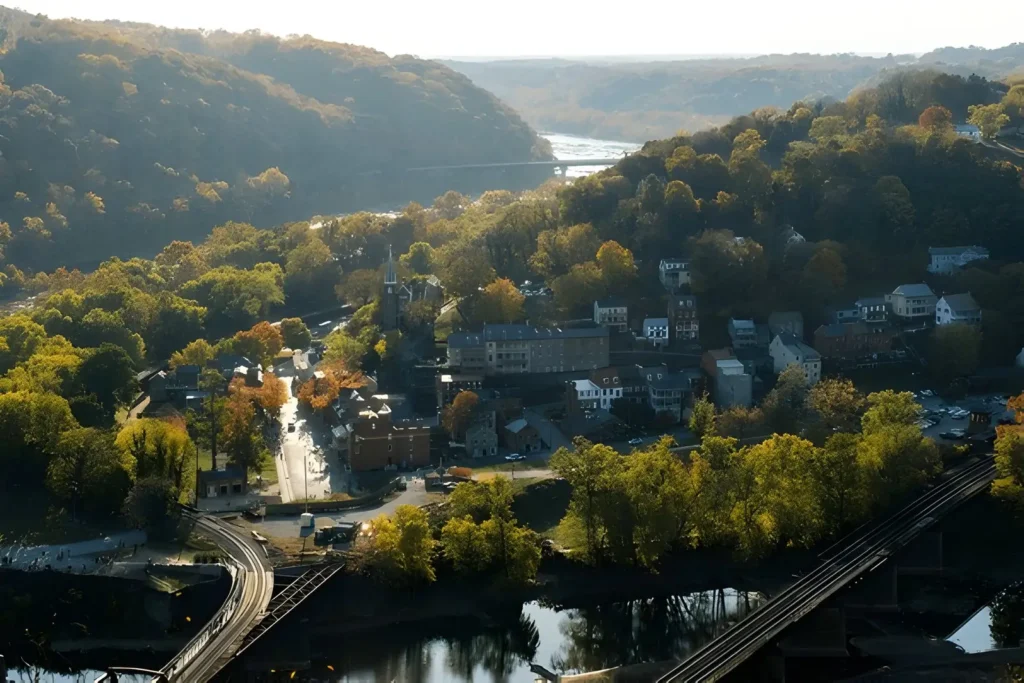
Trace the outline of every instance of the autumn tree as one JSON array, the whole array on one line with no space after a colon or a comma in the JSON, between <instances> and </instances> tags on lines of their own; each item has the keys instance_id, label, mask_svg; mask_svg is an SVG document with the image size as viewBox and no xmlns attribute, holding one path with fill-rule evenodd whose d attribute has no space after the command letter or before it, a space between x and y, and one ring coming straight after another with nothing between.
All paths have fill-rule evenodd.
<instances>
[{"instance_id":1,"label":"autumn tree","mask_svg":"<svg viewBox=\"0 0 1024 683\"><path fill-rule=\"evenodd\" d=\"M423 242L417 242L410 245L408 252L400 256L400 263L413 272L418 274L425 275L431 273L434 259L433 249L429 243Z\"/></svg>"},{"instance_id":2,"label":"autumn tree","mask_svg":"<svg viewBox=\"0 0 1024 683\"><path fill-rule=\"evenodd\" d=\"M319 367L319 376L312 377L300 386L297 395L298 400L316 410L323 410L332 404L344 390L358 389L365 385L366 380L361 371L350 371L344 363L324 361Z\"/></svg>"},{"instance_id":3,"label":"autumn tree","mask_svg":"<svg viewBox=\"0 0 1024 683\"><path fill-rule=\"evenodd\" d=\"M637 275L637 271L632 252L614 241L608 241L603 243L597 251L596 257L597 265L601 272L607 291L612 292L621 292L633 284Z\"/></svg>"},{"instance_id":4,"label":"autumn tree","mask_svg":"<svg viewBox=\"0 0 1024 683\"><path fill-rule=\"evenodd\" d=\"M197 366L201 368L205 368L208 362L214 359L216 355L216 351L210 343L203 339L197 339L189 344L181 350L173 353L170 358L169 363L172 370L184 365Z\"/></svg>"},{"instance_id":5,"label":"autumn tree","mask_svg":"<svg viewBox=\"0 0 1024 683\"><path fill-rule=\"evenodd\" d=\"M442 425L453 439L463 438L465 430L469 425L479 406L479 398L477 394L471 391L460 391L449 405L443 408L441 418Z\"/></svg>"},{"instance_id":6,"label":"autumn tree","mask_svg":"<svg viewBox=\"0 0 1024 683\"><path fill-rule=\"evenodd\" d=\"M804 420L808 390L806 374L802 366L795 364L791 364L779 374L775 386L761 404L767 427L777 434L795 434Z\"/></svg>"},{"instance_id":7,"label":"autumn tree","mask_svg":"<svg viewBox=\"0 0 1024 683\"><path fill-rule=\"evenodd\" d=\"M816 435L817 443L836 431L850 433L858 431L866 400L850 380L826 378L820 381L810 388L807 394L806 407L811 419L811 429Z\"/></svg>"},{"instance_id":8,"label":"autumn tree","mask_svg":"<svg viewBox=\"0 0 1024 683\"><path fill-rule=\"evenodd\" d=\"M763 411L757 407L749 407L737 405L727 409L717 416L715 423L715 429L718 436L733 437L740 439L763 434L765 429Z\"/></svg>"},{"instance_id":9,"label":"autumn tree","mask_svg":"<svg viewBox=\"0 0 1024 683\"><path fill-rule=\"evenodd\" d=\"M964 323L953 323L937 326L933 329L929 359L929 368L936 379L944 382L948 382L960 377L965 377L975 372L980 365L982 337L978 326Z\"/></svg>"},{"instance_id":10,"label":"autumn tree","mask_svg":"<svg viewBox=\"0 0 1024 683\"><path fill-rule=\"evenodd\" d=\"M921 113L918 119L918 126L934 132L948 132L952 130L953 124L953 117L951 112L946 108L942 106L930 106Z\"/></svg>"},{"instance_id":11,"label":"autumn tree","mask_svg":"<svg viewBox=\"0 0 1024 683\"><path fill-rule=\"evenodd\" d=\"M476 319L484 323L511 323L519 321L525 318L524 305L525 297L509 279L499 278L485 286L477 299L474 310Z\"/></svg>"},{"instance_id":12,"label":"autumn tree","mask_svg":"<svg viewBox=\"0 0 1024 683\"><path fill-rule=\"evenodd\" d=\"M116 447L111 433L93 428L69 430L60 435L54 455L49 464L47 475L47 484L51 492L60 499L70 503L72 518L76 518L80 509L93 513L114 512L119 510L131 486L135 463L123 457Z\"/></svg>"},{"instance_id":13,"label":"autumn tree","mask_svg":"<svg viewBox=\"0 0 1024 683\"><path fill-rule=\"evenodd\" d=\"M219 352L244 356L267 367L271 366L274 359L284 346L284 342L280 328L265 321L261 321L248 330L236 333L233 337L220 343L217 348Z\"/></svg>"},{"instance_id":14,"label":"autumn tree","mask_svg":"<svg viewBox=\"0 0 1024 683\"><path fill-rule=\"evenodd\" d=\"M699 398L695 400L692 408L688 426L691 432L700 439L702 439L714 433L716 417L714 405L706 393Z\"/></svg>"},{"instance_id":15,"label":"autumn tree","mask_svg":"<svg viewBox=\"0 0 1024 683\"><path fill-rule=\"evenodd\" d=\"M839 532L853 520L859 519L866 511L870 501L865 468L858 456L859 436L848 433L837 433L828 437L823 447L815 450L809 465L814 494L824 517L825 526L831 533Z\"/></svg>"},{"instance_id":16,"label":"autumn tree","mask_svg":"<svg viewBox=\"0 0 1024 683\"><path fill-rule=\"evenodd\" d=\"M376 269L362 269L350 272L336 288L338 299L353 306L362 306L379 297L383 281Z\"/></svg>"},{"instance_id":17,"label":"autumn tree","mask_svg":"<svg viewBox=\"0 0 1024 683\"><path fill-rule=\"evenodd\" d=\"M620 454L604 444L594 444L581 437L576 437L572 449L561 447L550 457L549 466L573 488L569 508L562 524L570 534L579 538L582 554L589 562L600 562L604 556L607 540L606 529L602 515L604 509L609 505L615 476L621 465Z\"/></svg>"},{"instance_id":18,"label":"autumn tree","mask_svg":"<svg viewBox=\"0 0 1024 683\"><path fill-rule=\"evenodd\" d=\"M537 248L529 260L532 269L550 282L555 278L567 274L575 266L593 260L600 244L597 234L591 224L578 224L570 226L542 232L537 236Z\"/></svg>"},{"instance_id":19,"label":"autumn tree","mask_svg":"<svg viewBox=\"0 0 1024 683\"><path fill-rule=\"evenodd\" d=\"M588 308L592 307L594 300L601 298L608 292L602 271L594 261L574 265L567 274L558 277L549 283L553 292L555 304L562 310L568 313L581 312Z\"/></svg>"},{"instance_id":20,"label":"autumn tree","mask_svg":"<svg viewBox=\"0 0 1024 683\"><path fill-rule=\"evenodd\" d=\"M249 474L256 474L262 470L263 462L270 456L262 435L262 431L253 404L243 392L234 392L229 394L225 412L225 422L223 426L224 437L222 444L230 462Z\"/></svg>"}]
</instances>

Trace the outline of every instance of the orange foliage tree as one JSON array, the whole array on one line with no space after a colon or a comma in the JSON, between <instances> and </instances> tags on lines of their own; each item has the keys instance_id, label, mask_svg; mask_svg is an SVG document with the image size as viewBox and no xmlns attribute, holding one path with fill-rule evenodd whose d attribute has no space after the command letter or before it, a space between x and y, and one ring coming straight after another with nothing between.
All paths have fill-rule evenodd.
<instances>
[{"instance_id":1,"label":"orange foliage tree","mask_svg":"<svg viewBox=\"0 0 1024 683\"><path fill-rule=\"evenodd\" d=\"M298 400L317 410L326 408L336 399L344 389L356 389L366 385L366 379L360 371L351 372L343 364L331 364L319 367L320 376L311 378L301 385L298 392Z\"/></svg>"}]
</instances>

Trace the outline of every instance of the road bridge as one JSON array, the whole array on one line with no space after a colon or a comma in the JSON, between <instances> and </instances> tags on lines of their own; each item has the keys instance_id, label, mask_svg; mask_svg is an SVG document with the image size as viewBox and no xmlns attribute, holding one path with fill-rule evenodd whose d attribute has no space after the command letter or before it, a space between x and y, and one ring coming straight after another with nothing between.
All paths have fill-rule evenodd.
<instances>
[{"instance_id":1,"label":"road bridge","mask_svg":"<svg viewBox=\"0 0 1024 683\"><path fill-rule=\"evenodd\" d=\"M367 171L358 175L367 176L413 173L438 173L445 172L520 169L550 169L564 173L569 167L614 166L624 157L612 158L598 158L532 161L475 163L467 164L421 166L388 171L380 170Z\"/></svg>"},{"instance_id":2,"label":"road bridge","mask_svg":"<svg viewBox=\"0 0 1024 683\"><path fill-rule=\"evenodd\" d=\"M820 565L720 636L711 641L658 680L658 682L683 681L694 683L719 680L765 645L778 637L787 628L816 608L850 582L884 564L895 551L906 545L939 518L989 486L996 474L992 456L986 455L947 473L938 483L907 506L880 522L866 525L856 530L823 553Z\"/></svg>"}]
</instances>

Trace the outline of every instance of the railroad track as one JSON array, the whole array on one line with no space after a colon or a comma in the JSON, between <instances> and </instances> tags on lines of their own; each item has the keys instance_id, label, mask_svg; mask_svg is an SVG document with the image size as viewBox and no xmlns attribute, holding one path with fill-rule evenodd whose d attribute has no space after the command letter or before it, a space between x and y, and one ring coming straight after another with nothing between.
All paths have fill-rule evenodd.
<instances>
[{"instance_id":1,"label":"railroad track","mask_svg":"<svg viewBox=\"0 0 1024 683\"><path fill-rule=\"evenodd\" d=\"M703 647L668 673L658 679L658 683L677 681L701 683L720 679L791 625L859 576L873 570L885 562L896 550L905 545L942 515L988 486L996 474L991 456L985 456L948 473L946 478L905 507L879 523L859 528L822 554L823 563L772 599L755 612Z\"/></svg>"},{"instance_id":2,"label":"railroad track","mask_svg":"<svg viewBox=\"0 0 1024 683\"><path fill-rule=\"evenodd\" d=\"M221 608L199 634L173 659L160 671L168 680L189 683L202 683L210 679L232 655L250 629L255 625L269 603L273 590L273 574L261 548L236 532L218 519L188 513L196 520L196 526L231 557L232 589Z\"/></svg>"}]
</instances>

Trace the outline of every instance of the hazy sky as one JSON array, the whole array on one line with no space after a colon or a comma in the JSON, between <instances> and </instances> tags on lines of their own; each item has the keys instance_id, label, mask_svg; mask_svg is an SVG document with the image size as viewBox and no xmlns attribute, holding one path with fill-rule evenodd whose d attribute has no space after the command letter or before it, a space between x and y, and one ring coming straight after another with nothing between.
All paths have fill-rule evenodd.
<instances>
[{"instance_id":1,"label":"hazy sky","mask_svg":"<svg viewBox=\"0 0 1024 683\"><path fill-rule=\"evenodd\" d=\"M140 0L6 0L27 11L47 14L52 17L112 18L191 28L222 28L236 32L254 28L280 35L308 33L320 38L369 46L391 54L407 53L427 57L444 56L730 54L811 52L918 53L946 45L997 47L1021 40L1024 12L1023 0L1005 0L979 5L949 0L859 0L850 3L833 0L731 0L724 2L681 0L645 0L641 2L598 0Z\"/></svg>"}]
</instances>

